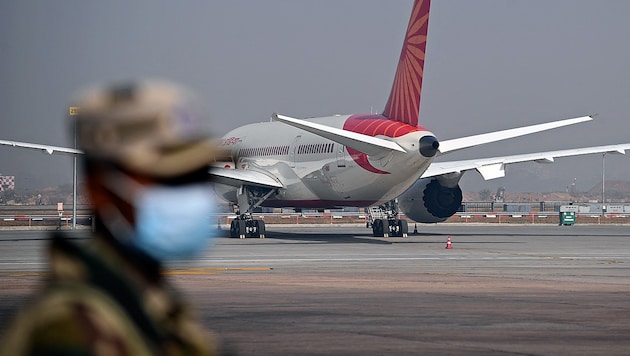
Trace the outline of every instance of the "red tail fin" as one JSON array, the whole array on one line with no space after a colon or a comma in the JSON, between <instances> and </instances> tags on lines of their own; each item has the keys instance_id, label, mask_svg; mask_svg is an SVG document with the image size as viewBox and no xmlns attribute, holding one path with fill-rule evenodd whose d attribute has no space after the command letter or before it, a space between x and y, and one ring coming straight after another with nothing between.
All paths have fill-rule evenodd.
<instances>
[{"instance_id":1,"label":"red tail fin","mask_svg":"<svg viewBox=\"0 0 630 356\"><path fill-rule=\"evenodd\" d=\"M391 120L403 122L417 127L419 113L425 54L430 4L430 0L415 0L406 34L390 96L386 105L383 115Z\"/></svg>"}]
</instances>

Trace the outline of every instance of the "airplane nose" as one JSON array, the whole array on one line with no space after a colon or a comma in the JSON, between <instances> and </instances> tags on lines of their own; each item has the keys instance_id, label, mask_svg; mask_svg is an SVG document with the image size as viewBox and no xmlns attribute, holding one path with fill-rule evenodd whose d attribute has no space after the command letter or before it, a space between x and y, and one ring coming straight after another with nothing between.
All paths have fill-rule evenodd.
<instances>
[{"instance_id":1,"label":"airplane nose","mask_svg":"<svg viewBox=\"0 0 630 356\"><path fill-rule=\"evenodd\" d=\"M439 143L436 137L432 136L423 136L419 141L419 150L422 156L429 158L435 156L437 152L439 147Z\"/></svg>"}]
</instances>

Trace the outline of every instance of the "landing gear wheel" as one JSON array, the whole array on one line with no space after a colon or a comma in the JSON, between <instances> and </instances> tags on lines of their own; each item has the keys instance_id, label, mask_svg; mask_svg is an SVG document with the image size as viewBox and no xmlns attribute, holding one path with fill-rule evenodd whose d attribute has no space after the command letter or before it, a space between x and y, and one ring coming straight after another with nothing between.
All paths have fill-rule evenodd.
<instances>
[{"instance_id":1,"label":"landing gear wheel","mask_svg":"<svg viewBox=\"0 0 630 356\"><path fill-rule=\"evenodd\" d=\"M239 235L237 236L241 239L245 239L246 238L247 228L247 221L245 220L238 220L239 231Z\"/></svg>"},{"instance_id":2,"label":"landing gear wheel","mask_svg":"<svg viewBox=\"0 0 630 356\"><path fill-rule=\"evenodd\" d=\"M398 220L397 223L398 228L398 232L399 236L404 238L408 237L408 222L405 220Z\"/></svg>"},{"instance_id":3,"label":"landing gear wheel","mask_svg":"<svg viewBox=\"0 0 630 356\"><path fill-rule=\"evenodd\" d=\"M383 220L379 219L375 219L372 224L373 234L374 237L383 237Z\"/></svg>"},{"instance_id":4,"label":"landing gear wheel","mask_svg":"<svg viewBox=\"0 0 630 356\"><path fill-rule=\"evenodd\" d=\"M244 220L236 219L231 222L230 227L230 237L234 238L238 237L239 238L244 239L247 229L246 221Z\"/></svg>"},{"instance_id":5,"label":"landing gear wheel","mask_svg":"<svg viewBox=\"0 0 630 356\"><path fill-rule=\"evenodd\" d=\"M266 230L264 221L260 220L255 220L255 225L257 233L260 239L264 239L265 237Z\"/></svg>"},{"instance_id":6,"label":"landing gear wheel","mask_svg":"<svg viewBox=\"0 0 630 356\"><path fill-rule=\"evenodd\" d=\"M230 224L230 237L233 238L239 237L240 233L240 229L239 225L238 220L232 220Z\"/></svg>"},{"instance_id":7,"label":"landing gear wheel","mask_svg":"<svg viewBox=\"0 0 630 356\"><path fill-rule=\"evenodd\" d=\"M382 222L382 232L383 230L382 236L386 238L390 237L390 225L388 220L383 219Z\"/></svg>"}]
</instances>

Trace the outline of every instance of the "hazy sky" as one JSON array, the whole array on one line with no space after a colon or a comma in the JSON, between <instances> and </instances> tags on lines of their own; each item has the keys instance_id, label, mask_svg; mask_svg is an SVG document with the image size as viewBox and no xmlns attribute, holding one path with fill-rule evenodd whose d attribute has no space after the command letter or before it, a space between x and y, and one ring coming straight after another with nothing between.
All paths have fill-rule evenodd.
<instances>
[{"instance_id":1,"label":"hazy sky","mask_svg":"<svg viewBox=\"0 0 630 356\"><path fill-rule=\"evenodd\" d=\"M218 136L242 124L268 120L272 112L301 117L381 111L387 99L413 1L357 0L311 1L274 0L268 1L42 1L3 0L0 5L0 138L65 146L72 145L66 116L69 97L80 88L96 82L141 78L166 78L193 88L206 102ZM443 139L589 114L598 112L597 121L474 149L442 158L458 159L605 144L630 142L630 43L630 1L441 0L432 2L420 122ZM507 178L485 182L474 172L468 172L462 181L463 190L492 189L505 185L509 191L548 191L562 189L577 178L577 190L587 190L601 181L601 155L587 158L567 158L550 165L525 164L509 167ZM0 174L16 175L18 187L39 187L71 182L71 158L0 147ZM630 156L606 156L607 179L630 179Z\"/></svg>"}]
</instances>

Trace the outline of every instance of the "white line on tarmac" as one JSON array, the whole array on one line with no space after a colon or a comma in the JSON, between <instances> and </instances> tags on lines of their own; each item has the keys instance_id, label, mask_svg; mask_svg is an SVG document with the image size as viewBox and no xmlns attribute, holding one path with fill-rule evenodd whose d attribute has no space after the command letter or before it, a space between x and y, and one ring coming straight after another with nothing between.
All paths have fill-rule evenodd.
<instances>
[{"instance_id":1,"label":"white line on tarmac","mask_svg":"<svg viewBox=\"0 0 630 356\"><path fill-rule=\"evenodd\" d=\"M478 261L489 261L502 260L506 261L515 260L548 260L552 259L581 260L596 260L607 259L630 260L630 256L626 255L625 256L604 255L596 257L578 256L557 256L507 257L472 257L467 256L453 257L371 257L361 258L283 258L261 259L231 259L227 258L209 259L202 260L205 262L290 262L333 262L354 261L359 262L382 261L408 261L439 260L455 260Z\"/></svg>"}]
</instances>

